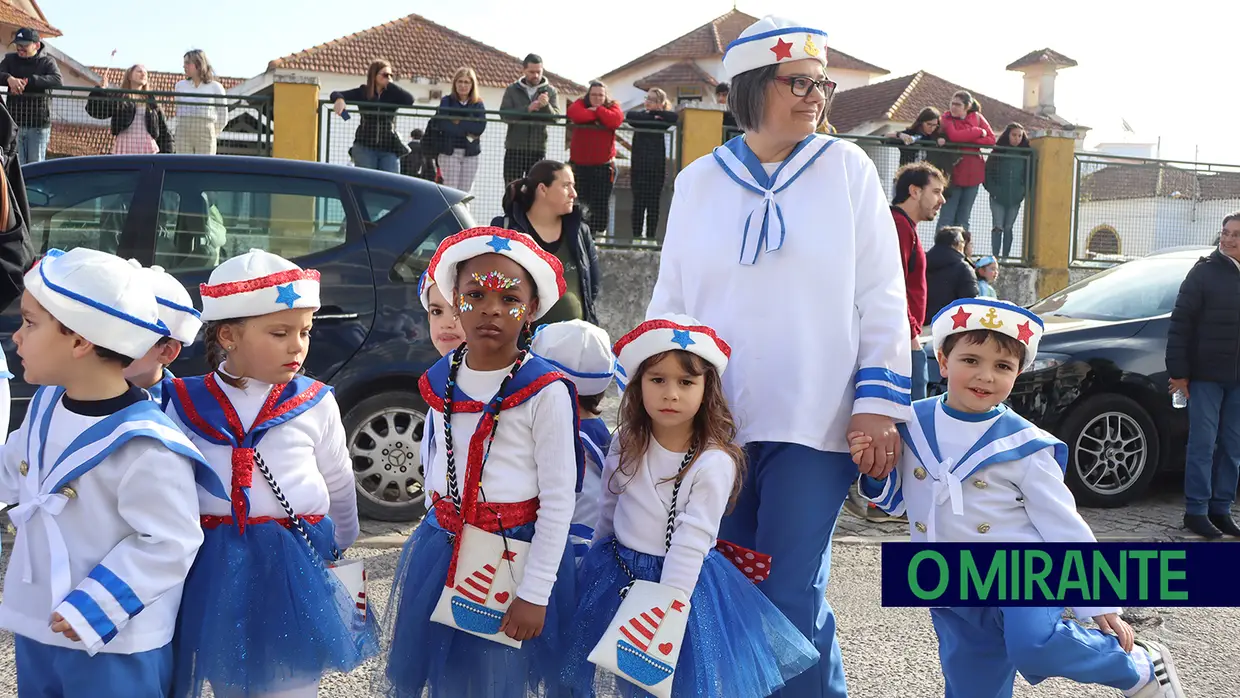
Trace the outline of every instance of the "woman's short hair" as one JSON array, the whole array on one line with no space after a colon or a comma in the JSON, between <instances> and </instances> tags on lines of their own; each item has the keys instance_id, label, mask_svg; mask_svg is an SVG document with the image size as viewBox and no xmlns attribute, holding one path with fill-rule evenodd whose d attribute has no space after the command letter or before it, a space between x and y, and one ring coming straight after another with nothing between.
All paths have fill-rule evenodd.
<instances>
[{"instance_id":1,"label":"woman's short hair","mask_svg":"<svg viewBox=\"0 0 1240 698\"><path fill-rule=\"evenodd\" d=\"M728 106L739 128L744 131L759 131L764 117L767 104L767 88L778 74L778 65L769 65L740 73L732 79L728 101ZM816 128L826 122L830 105L828 100Z\"/></svg>"}]
</instances>

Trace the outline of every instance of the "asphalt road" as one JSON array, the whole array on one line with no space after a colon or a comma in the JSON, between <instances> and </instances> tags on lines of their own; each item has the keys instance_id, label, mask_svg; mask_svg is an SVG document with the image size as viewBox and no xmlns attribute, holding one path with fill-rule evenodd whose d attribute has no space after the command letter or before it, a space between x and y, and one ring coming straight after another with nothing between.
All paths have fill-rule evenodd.
<instances>
[{"instance_id":1,"label":"asphalt road","mask_svg":"<svg viewBox=\"0 0 1240 698\"><path fill-rule=\"evenodd\" d=\"M855 698L933 698L944 695L937 659L937 644L925 609L884 609L879 606L879 547L874 544L847 543L835 545L830 596L838 617L840 638L851 696ZM1240 609L1132 609L1132 615L1139 634L1155 638L1171 647L1189 698L1233 698L1240 695L1240 666L1233 649L1240 645ZM350 553L367 558L369 595L382 613L399 550L389 549L356 549ZM1032 688L1019 679L1015 695L1022 698L1043 697L1085 698L1120 695L1117 691L1101 687L1081 686L1054 679ZM372 666L346 675L326 678L319 695L334 698L358 698L369 695ZM16 697L12 637L0 633L0 698ZM8 567L5 558L0 567Z\"/></svg>"}]
</instances>

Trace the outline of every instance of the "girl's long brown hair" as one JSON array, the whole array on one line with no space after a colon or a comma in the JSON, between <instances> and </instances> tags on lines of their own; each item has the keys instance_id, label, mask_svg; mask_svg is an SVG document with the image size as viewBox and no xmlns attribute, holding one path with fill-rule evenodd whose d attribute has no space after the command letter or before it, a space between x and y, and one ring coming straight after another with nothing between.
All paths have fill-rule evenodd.
<instances>
[{"instance_id":1,"label":"girl's long brown hair","mask_svg":"<svg viewBox=\"0 0 1240 698\"><path fill-rule=\"evenodd\" d=\"M624 489L613 489L617 472L625 475L625 485L635 476L652 438L652 421L644 406L642 389L644 373L670 353L677 358L682 369L690 375L703 377L705 383L702 404L693 421L692 447L696 449L695 458L678 472L674 479L682 480L686 472L707 449L716 449L724 452L735 462L736 474L729 500L729 511L738 496L745 478L747 463L743 449L735 443L737 426L724 396L721 379L715 367L698 355L686 351L675 350L654 355L643 362L625 390L620 408L619 441L620 464L608 483L608 490L617 495Z\"/></svg>"},{"instance_id":2,"label":"girl's long brown hair","mask_svg":"<svg viewBox=\"0 0 1240 698\"><path fill-rule=\"evenodd\" d=\"M370 65L367 72L366 89L366 97L367 101L373 101L379 96L378 81L378 75L385 69L392 70L391 64L387 61L383 59L375 59ZM390 79L389 84L396 78L394 76Z\"/></svg>"}]
</instances>

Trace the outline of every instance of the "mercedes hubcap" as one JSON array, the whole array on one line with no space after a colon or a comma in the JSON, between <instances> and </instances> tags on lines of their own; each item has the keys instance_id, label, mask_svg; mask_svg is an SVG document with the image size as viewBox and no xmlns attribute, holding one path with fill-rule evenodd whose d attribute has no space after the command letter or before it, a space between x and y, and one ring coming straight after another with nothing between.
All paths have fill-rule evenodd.
<instances>
[{"instance_id":1,"label":"mercedes hubcap","mask_svg":"<svg viewBox=\"0 0 1240 698\"><path fill-rule=\"evenodd\" d=\"M420 458L425 418L422 414L404 408L391 408L374 414L364 421L350 438L350 451L354 472L362 496L382 505L403 505L425 502L424 471Z\"/></svg>"}]
</instances>

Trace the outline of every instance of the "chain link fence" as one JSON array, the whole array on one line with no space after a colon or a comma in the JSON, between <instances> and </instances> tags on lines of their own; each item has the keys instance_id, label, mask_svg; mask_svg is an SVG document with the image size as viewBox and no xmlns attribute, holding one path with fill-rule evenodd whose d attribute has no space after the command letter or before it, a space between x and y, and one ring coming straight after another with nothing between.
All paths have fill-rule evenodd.
<instances>
[{"instance_id":1,"label":"chain link fence","mask_svg":"<svg viewBox=\"0 0 1240 698\"><path fill-rule=\"evenodd\" d=\"M1216 244L1224 216L1240 209L1240 166L1080 153L1076 157L1076 195L1073 226L1073 257L1076 262L1109 264L1141 257L1160 250L1184 246L1211 246Z\"/></svg>"},{"instance_id":2,"label":"chain link fence","mask_svg":"<svg viewBox=\"0 0 1240 698\"><path fill-rule=\"evenodd\" d=\"M481 118L457 120L474 123L481 154L472 157L436 152L443 149L426 135L437 110L433 107L406 107L394 111L347 105L345 115L336 116L331 100L323 100L320 105L320 161L358 167L355 141L362 127L369 143L386 142L383 150L396 158L400 172L469 191L473 197L469 206L476 220L483 224L504 213L501 204L506 185L541 157L569 163L572 131L598 127L573 125L560 115L540 120L546 134L545 151L510 155L505 143L514 114L489 111ZM613 169L575 168L578 196L582 203L594 202L591 228L601 245L655 244L662 239L671 198L671 185L679 166L677 129L636 129L627 123L615 132L616 156ZM393 127L396 135L394 141L387 134ZM604 204L606 211L600 214L598 204ZM638 138L645 143L635 148Z\"/></svg>"}]
</instances>

